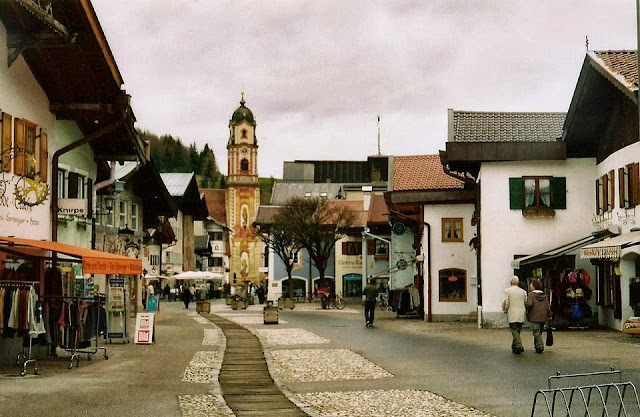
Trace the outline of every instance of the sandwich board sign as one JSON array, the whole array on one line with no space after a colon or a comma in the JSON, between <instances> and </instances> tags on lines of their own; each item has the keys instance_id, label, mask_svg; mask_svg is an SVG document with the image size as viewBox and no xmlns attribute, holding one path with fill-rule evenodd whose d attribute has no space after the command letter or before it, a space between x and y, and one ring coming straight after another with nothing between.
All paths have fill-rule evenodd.
<instances>
[{"instance_id":1,"label":"sandwich board sign","mask_svg":"<svg viewBox=\"0 0 640 417\"><path fill-rule=\"evenodd\" d=\"M134 344L151 344L155 342L154 327L154 319L155 313L137 313L136 320L136 324L134 340Z\"/></svg>"}]
</instances>

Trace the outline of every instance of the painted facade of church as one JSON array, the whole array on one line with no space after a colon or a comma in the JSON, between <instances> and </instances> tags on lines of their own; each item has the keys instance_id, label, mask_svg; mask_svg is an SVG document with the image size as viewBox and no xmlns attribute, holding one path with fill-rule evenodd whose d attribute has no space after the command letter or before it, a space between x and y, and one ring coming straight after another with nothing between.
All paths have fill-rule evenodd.
<instances>
[{"instance_id":1,"label":"painted facade of church","mask_svg":"<svg viewBox=\"0 0 640 417\"><path fill-rule=\"evenodd\" d=\"M260 202L260 190L258 178L258 148L256 136L256 123L252 111L246 107L243 94L238 108L234 112L229 122L229 137L227 145L228 163L228 177L226 197L227 225L231 229L230 238L229 278L231 284L238 284L249 281L258 284L260 280L259 268L262 264L263 243L255 235L254 223Z\"/></svg>"}]
</instances>

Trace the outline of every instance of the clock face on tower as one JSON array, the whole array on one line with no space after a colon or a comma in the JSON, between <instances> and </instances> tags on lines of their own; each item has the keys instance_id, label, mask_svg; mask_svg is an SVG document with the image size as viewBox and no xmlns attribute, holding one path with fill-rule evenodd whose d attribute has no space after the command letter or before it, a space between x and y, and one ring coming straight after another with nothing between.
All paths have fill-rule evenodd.
<instances>
[{"instance_id":1,"label":"clock face on tower","mask_svg":"<svg viewBox=\"0 0 640 417\"><path fill-rule=\"evenodd\" d=\"M246 147L242 147L241 150L240 150L243 155L246 155L248 153L248 149Z\"/></svg>"}]
</instances>

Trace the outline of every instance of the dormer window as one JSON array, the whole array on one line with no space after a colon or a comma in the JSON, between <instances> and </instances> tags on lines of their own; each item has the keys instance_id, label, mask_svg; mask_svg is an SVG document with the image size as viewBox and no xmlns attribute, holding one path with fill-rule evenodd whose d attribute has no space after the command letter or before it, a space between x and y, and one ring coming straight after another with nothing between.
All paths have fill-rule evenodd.
<instances>
[{"instance_id":1,"label":"dormer window","mask_svg":"<svg viewBox=\"0 0 640 417\"><path fill-rule=\"evenodd\" d=\"M240 163L240 170L245 172L249 170L249 163L247 159L242 159Z\"/></svg>"}]
</instances>

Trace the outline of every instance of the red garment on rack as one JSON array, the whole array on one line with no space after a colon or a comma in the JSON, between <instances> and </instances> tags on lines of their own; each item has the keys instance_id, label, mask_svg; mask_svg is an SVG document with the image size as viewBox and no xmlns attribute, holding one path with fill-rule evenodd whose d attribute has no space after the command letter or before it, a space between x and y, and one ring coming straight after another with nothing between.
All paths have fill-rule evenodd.
<instances>
[{"instance_id":1,"label":"red garment on rack","mask_svg":"<svg viewBox=\"0 0 640 417\"><path fill-rule=\"evenodd\" d=\"M29 330L28 315L28 304L29 290L21 290L20 295L18 309L18 313L19 329L27 331Z\"/></svg>"}]
</instances>

